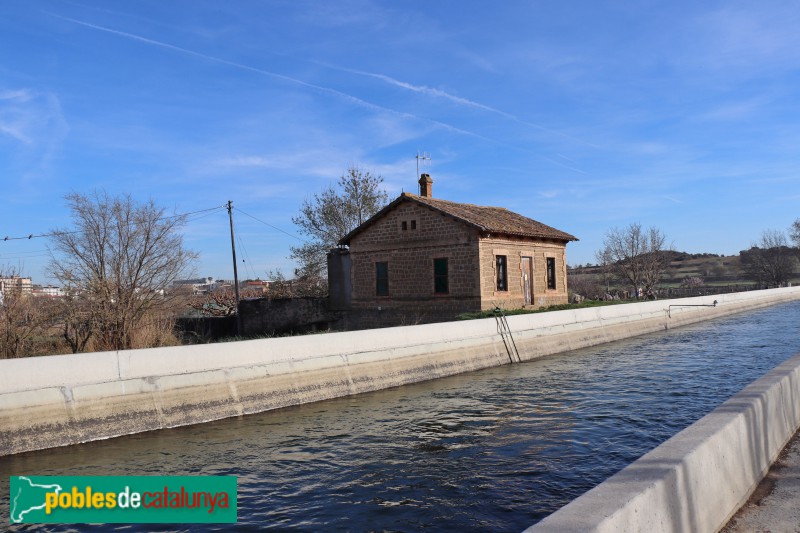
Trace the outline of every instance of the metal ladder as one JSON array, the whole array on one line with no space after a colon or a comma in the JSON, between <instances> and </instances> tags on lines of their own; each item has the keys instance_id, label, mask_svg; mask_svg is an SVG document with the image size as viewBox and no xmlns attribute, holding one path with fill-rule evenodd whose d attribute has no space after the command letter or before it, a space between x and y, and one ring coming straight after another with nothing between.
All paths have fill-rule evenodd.
<instances>
[{"instance_id":1,"label":"metal ladder","mask_svg":"<svg viewBox=\"0 0 800 533\"><path fill-rule=\"evenodd\" d=\"M511 363L522 362L506 317L504 310L499 307L494 308L495 317L497 324L497 329L502 338Z\"/></svg>"}]
</instances>

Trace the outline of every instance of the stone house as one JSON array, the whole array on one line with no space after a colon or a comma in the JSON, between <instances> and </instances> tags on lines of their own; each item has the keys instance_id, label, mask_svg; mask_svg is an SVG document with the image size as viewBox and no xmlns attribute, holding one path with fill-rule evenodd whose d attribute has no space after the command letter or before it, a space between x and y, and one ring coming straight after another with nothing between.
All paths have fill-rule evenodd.
<instances>
[{"instance_id":1,"label":"stone house","mask_svg":"<svg viewBox=\"0 0 800 533\"><path fill-rule=\"evenodd\" d=\"M338 301L340 309L348 308L364 317L374 316L373 325L430 322L452 319L460 313L501 307L507 309L529 307L535 308L568 302L565 245L577 238L571 235L503 208L480 206L432 198L432 181L429 175L421 174L419 195L404 193L340 241L340 249L331 253L332 299Z\"/></svg>"}]
</instances>

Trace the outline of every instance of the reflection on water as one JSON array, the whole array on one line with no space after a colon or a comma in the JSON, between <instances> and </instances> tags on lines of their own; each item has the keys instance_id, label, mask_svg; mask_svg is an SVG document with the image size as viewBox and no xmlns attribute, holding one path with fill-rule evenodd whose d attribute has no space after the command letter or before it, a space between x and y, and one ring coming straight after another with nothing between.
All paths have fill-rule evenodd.
<instances>
[{"instance_id":1,"label":"reflection on water","mask_svg":"<svg viewBox=\"0 0 800 533\"><path fill-rule=\"evenodd\" d=\"M522 530L594 486L696 420L759 376L800 350L798 330L799 302L661 333L518 364L393 389L195 426L137 435L88 444L0 458L0 518L8 523L8 475L237 475L239 482L239 529L356 530ZM232 529L228 526L164 526L163 530ZM116 526L118 530L150 531L156 526Z\"/></svg>"}]
</instances>

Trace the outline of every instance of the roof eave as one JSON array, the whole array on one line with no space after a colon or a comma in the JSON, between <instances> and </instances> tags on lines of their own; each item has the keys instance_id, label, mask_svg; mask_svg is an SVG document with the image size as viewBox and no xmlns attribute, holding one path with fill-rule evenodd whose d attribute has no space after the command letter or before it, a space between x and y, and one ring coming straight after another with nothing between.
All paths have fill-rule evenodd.
<instances>
[{"instance_id":1,"label":"roof eave","mask_svg":"<svg viewBox=\"0 0 800 533\"><path fill-rule=\"evenodd\" d=\"M379 211L369 219L346 235L336 243L340 246L349 246L352 239L373 224L391 210L404 201L409 201L432 210L477 230L482 233L487 234L505 235L533 239L546 239L566 243L573 241L578 241L579 239L567 233L558 231L563 234L561 236L551 235L547 236L526 234L503 231L495 231L470 220L465 219L421 200L412 194L403 193Z\"/></svg>"},{"instance_id":2,"label":"roof eave","mask_svg":"<svg viewBox=\"0 0 800 533\"><path fill-rule=\"evenodd\" d=\"M577 237L567 234L563 236L545 235L539 235L493 230L483 229L482 231L485 236L494 236L503 235L513 237L529 239L536 239L556 241L566 243L573 241L580 241Z\"/></svg>"}]
</instances>

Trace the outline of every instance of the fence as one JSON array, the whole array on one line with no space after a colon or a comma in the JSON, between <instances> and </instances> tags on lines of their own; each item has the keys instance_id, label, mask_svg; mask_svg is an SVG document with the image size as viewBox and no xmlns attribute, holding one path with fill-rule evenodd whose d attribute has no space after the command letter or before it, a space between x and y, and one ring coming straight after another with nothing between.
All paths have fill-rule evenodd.
<instances>
[{"instance_id":1,"label":"fence","mask_svg":"<svg viewBox=\"0 0 800 533\"><path fill-rule=\"evenodd\" d=\"M659 298L677 298L699 296L719 294L724 294L738 292L743 292L767 288L756 284L735 284L731 285L723 285L717 286L711 285L707 285L696 287L686 287L664 288L658 290Z\"/></svg>"}]
</instances>

